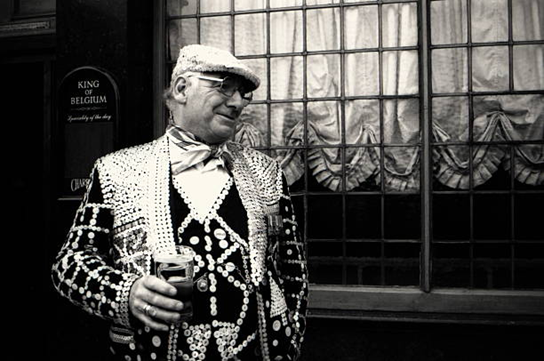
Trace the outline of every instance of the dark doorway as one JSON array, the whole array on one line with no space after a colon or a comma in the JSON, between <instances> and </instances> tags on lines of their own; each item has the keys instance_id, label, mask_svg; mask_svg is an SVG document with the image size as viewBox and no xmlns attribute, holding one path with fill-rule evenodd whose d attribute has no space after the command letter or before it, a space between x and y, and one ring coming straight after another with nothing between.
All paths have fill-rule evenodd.
<instances>
[{"instance_id":1,"label":"dark doorway","mask_svg":"<svg viewBox=\"0 0 544 361\"><path fill-rule=\"evenodd\" d=\"M25 60L1 63L0 70L3 92L2 96L3 152L7 165L4 172L7 176L7 186L5 190L8 202L4 209L7 216L4 220L7 228L3 238L6 252L4 253L8 266L5 276L7 283L5 290L7 304L6 311L16 313L8 318L13 322L10 332L17 340L23 340L33 334L44 335L48 325L47 315L49 304L47 285L48 281L48 235L49 231L47 203L48 185L47 175L49 144L46 138L50 124L51 105L50 100L51 90L51 61L42 59ZM21 351L21 357L39 353L45 349L45 337L32 337L33 347Z\"/></svg>"}]
</instances>

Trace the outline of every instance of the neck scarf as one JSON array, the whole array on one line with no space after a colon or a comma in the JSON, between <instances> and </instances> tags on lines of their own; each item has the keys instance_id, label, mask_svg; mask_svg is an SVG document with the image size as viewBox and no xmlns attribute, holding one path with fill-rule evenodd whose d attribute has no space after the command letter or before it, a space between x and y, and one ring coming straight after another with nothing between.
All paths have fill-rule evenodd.
<instances>
[{"instance_id":1,"label":"neck scarf","mask_svg":"<svg viewBox=\"0 0 544 361\"><path fill-rule=\"evenodd\" d=\"M206 144L191 133L186 131L175 125L169 125L166 130L166 134L170 141L175 146L171 148L170 156L172 173L176 175L191 167L201 163L206 163L206 170L212 170L219 166L227 167L231 158L225 143L217 145L210 145Z\"/></svg>"}]
</instances>

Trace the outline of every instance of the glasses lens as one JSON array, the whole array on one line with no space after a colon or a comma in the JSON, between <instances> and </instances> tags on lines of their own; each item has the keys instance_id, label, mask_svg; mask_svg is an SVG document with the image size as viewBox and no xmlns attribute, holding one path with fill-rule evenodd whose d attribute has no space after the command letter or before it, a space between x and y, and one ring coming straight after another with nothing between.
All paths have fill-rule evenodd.
<instances>
[{"instance_id":1,"label":"glasses lens","mask_svg":"<svg viewBox=\"0 0 544 361\"><path fill-rule=\"evenodd\" d=\"M235 92L238 91L244 100L251 101L253 96L252 92L248 92L244 89L244 85L232 78L226 77L221 84L221 92L229 97L234 95Z\"/></svg>"},{"instance_id":2,"label":"glasses lens","mask_svg":"<svg viewBox=\"0 0 544 361\"><path fill-rule=\"evenodd\" d=\"M232 96L238 88L238 84L237 83L234 79L227 77L225 78L224 78L221 84L221 90L224 94L228 96Z\"/></svg>"},{"instance_id":3,"label":"glasses lens","mask_svg":"<svg viewBox=\"0 0 544 361\"><path fill-rule=\"evenodd\" d=\"M251 92L243 92L245 93L241 93L243 99L247 101L252 101L253 97L253 93Z\"/></svg>"}]
</instances>

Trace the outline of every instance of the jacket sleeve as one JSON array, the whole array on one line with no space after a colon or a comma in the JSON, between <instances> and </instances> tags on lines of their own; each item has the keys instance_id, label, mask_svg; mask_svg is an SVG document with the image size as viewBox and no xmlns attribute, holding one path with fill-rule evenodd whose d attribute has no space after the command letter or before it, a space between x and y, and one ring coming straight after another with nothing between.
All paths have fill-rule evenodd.
<instances>
[{"instance_id":1,"label":"jacket sleeve","mask_svg":"<svg viewBox=\"0 0 544 361\"><path fill-rule=\"evenodd\" d=\"M111 260L111 239L113 227L113 211L111 206L104 201L103 190L99 180L99 162L98 161L92 171L89 185L75 216L74 220L63 245L52 267L52 281L57 291L76 305L90 313L128 327L130 326L129 317L128 301L130 290L134 282L139 276L115 269Z\"/></svg>"},{"instance_id":2,"label":"jacket sleeve","mask_svg":"<svg viewBox=\"0 0 544 361\"><path fill-rule=\"evenodd\" d=\"M277 264L280 286L283 290L289 314L290 320L293 326L293 331L291 337L291 344L293 359L298 358L303 340L306 327L306 316L309 290L308 273L306 257L306 245L301 236L285 177L282 175L282 192L280 198L279 204L283 225L278 241Z\"/></svg>"}]
</instances>

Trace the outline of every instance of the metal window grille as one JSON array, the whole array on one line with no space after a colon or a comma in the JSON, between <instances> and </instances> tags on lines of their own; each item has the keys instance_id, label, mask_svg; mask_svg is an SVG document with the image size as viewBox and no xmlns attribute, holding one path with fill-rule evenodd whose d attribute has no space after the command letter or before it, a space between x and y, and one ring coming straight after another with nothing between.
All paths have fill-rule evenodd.
<instances>
[{"instance_id":1,"label":"metal window grille","mask_svg":"<svg viewBox=\"0 0 544 361\"><path fill-rule=\"evenodd\" d=\"M473 134L475 107L481 96L544 95L543 89L520 89L514 80L516 52L525 51L525 47L538 51L544 47L544 39L518 40L513 33L513 0L506 0L507 36L503 41L477 41L472 32L472 6L477 0L457 0L464 8L466 38L456 42L436 42L433 36L433 8L453 1L384 0L368 1L284 1L284 6L273 0L254 2L254 6L244 8L242 0L221 1L222 7L213 12L207 11L211 1L166 0L165 18L160 20L166 34L166 67L156 65L164 74L164 84L168 84L171 70L178 50L171 46L167 36L173 32L183 32L177 45L211 42L207 28L211 22L225 24L222 44L244 61L257 63L265 69L262 88L250 107L258 108L264 119L255 119L256 126L266 130L265 145L257 147L272 157L295 148L301 152L304 163L304 175L290 187L293 199L308 247L311 282L319 284L401 286L417 287L428 293L432 287L494 288L544 288L543 282L530 274L536 270L542 270L544 258L544 237L535 211L544 199L544 186L524 186L515 180L514 172L500 172L484 185L474 186L472 157L468 158L469 187L463 191L439 185L433 172L433 153L440 149L465 147L470 155L480 144L507 148L512 160L518 147L543 145L542 139L520 141L475 141ZM485 47L501 47L507 57L508 82L504 89L486 89L475 87L473 80L473 58ZM379 124L379 142L375 144L350 144L346 138L346 106L356 101L376 104ZM467 141L437 141L432 138L431 123L436 120L433 111L445 101L457 102L461 98L467 113L469 137ZM418 63L418 92L402 94L388 92L384 87L385 61L391 54L417 53ZM413 149L418 153L420 170L417 189L408 191L392 191L387 188L388 175L384 170L389 154L399 149ZM416 142L402 143L387 142L385 134L389 106L396 102L415 102L419 111L418 127L421 135ZM406 45L384 43L384 15L396 5L411 5L417 16L417 43ZM312 107L334 102L339 108L340 138L336 145L310 144L308 115ZM346 160L349 154L362 148L374 148L379 156L380 169L371 182L365 182L354 189L346 190ZM371 56L377 59L377 88L375 94L352 94L346 90L347 77L346 63L360 56ZM313 56L325 56L338 64L340 89L336 95L324 97L316 96L308 88L308 71L312 66ZM341 159L341 180L339 188L333 191L324 187L310 174L309 160L314 150L337 151ZM346 14L355 9L367 9L376 14L376 42L362 46L346 46ZM466 84L459 89L442 89L432 81L438 70L433 68L433 61L441 52L452 57L466 57ZM274 111L293 108L302 115L304 142L296 147L276 142L272 129ZM287 99L275 97L273 85L275 65L287 58L296 60L295 64L302 73L300 92ZM274 16L292 16L301 19L301 38L295 50L273 49L270 40L275 31L270 25ZM313 47L307 27L315 14L330 11L339 23L338 41L326 49ZM259 29L265 39L252 54L238 54L237 31L247 17L261 17L265 26ZM491 216L495 207L502 207L499 218Z\"/></svg>"}]
</instances>

